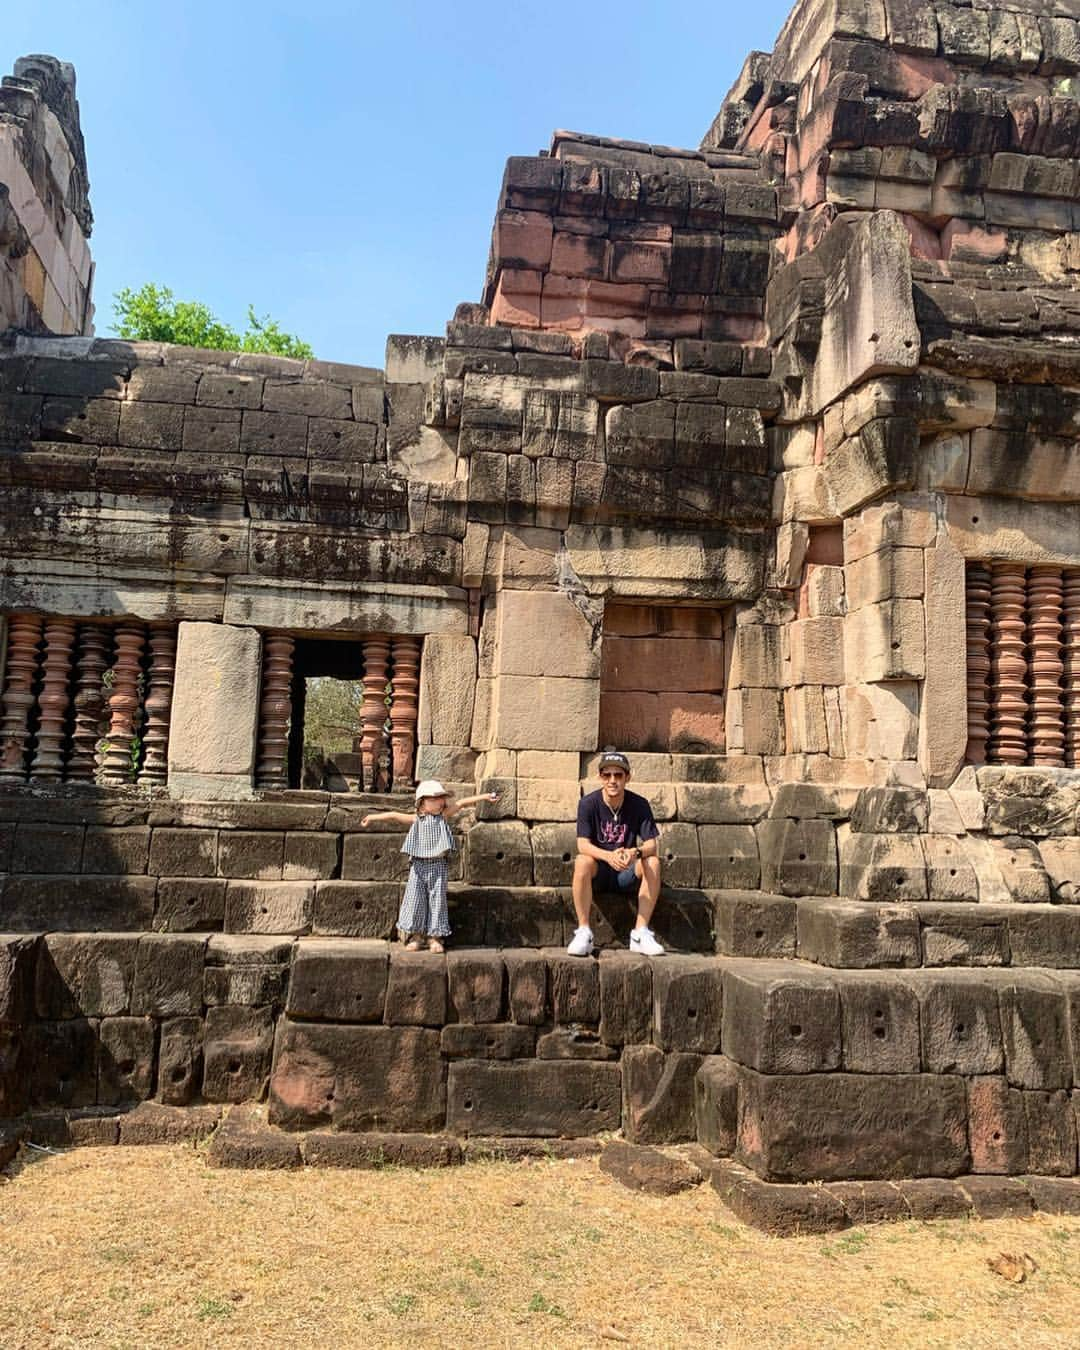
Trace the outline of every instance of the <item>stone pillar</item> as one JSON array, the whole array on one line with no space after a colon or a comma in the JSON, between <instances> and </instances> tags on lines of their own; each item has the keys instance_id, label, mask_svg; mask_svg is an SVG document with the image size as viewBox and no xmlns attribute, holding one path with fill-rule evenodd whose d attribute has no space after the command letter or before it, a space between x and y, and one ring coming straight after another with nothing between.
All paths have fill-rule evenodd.
<instances>
[{"instance_id":1,"label":"stone pillar","mask_svg":"<svg viewBox=\"0 0 1080 1350\"><path fill-rule=\"evenodd\" d=\"M1024 565L1004 563L994 565L992 572L991 597L993 644L992 654L991 685L994 729L987 752L991 762L1019 765L1027 763L1027 741L1026 664L1024 646L1026 587Z\"/></svg>"},{"instance_id":2,"label":"stone pillar","mask_svg":"<svg viewBox=\"0 0 1080 1350\"><path fill-rule=\"evenodd\" d=\"M115 649L107 698L109 712L108 747L105 752L101 776L103 782L116 785L131 783L135 778L132 750L141 704L142 659L146 636L144 624L133 620L124 620L115 629Z\"/></svg>"},{"instance_id":3,"label":"stone pillar","mask_svg":"<svg viewBox=\"0 0 1080 1350\"><path fill-rule=\"evenodd\" d=\"M1080 767L1080 570L1069 569L1065 572L1063 585L1064 657L1063 668L1065 715L1065 746L1066 762L1069 767Z\"/></svg>"},{"instance_id":4,"label":"stone pillar","mask_svg":"<svg viewBox=\"0 0 1080 1350\"><path fill-rule=\"evenodd\" d=\"M190 798L235 799L252 796L260 693L261 637L255 629L207 622L183 622L179 625L168 754L168 782L171 795Z\"/></svg>"},{"instance_id":5,"label":"stone pillar","mask_svg":"<svg viewBox=\"0 0 1080 1350\"><path fill-rule=\"evenodd\" d=\"M168 768L167 753L176 658L176 625L168 622L154 622L149 625L149 640L151 660L145 704L146 720L144 735L145 754L138 781L143 785L166 784Z\"/></svg>"},{"instance_id":6,"label":"stone pillar","mask_svg":"<svg viewBox=\"0 0 1080 1350\"><path fill-rule=\"evenodd\" d=\"M385 746L387 669L390 650L389 640L380 634L365 639L363 646L363 699L360 712L361 728L361 750L364 788L369 791L380 791L386 786L380 779L380 762Z\"/></svg>"},{"instance_id":7,"label":"stone pillar","mask_svg":"<svg viewBox=\"0 0 1080 1350\"><path fill-rule=\"evenodd\" d=\"M990 736L990 700L989 679L991 668L991 573L988 567L980 563L970 563L967 568L966 604L968 740L966 758L969 763L979 765L986 763L988 741Z\"/></svg>"},{"instance_id":8,"label":"stone pillar","mask_svg":"<svg viewBox=\"0 0 1080 1350\"><path fill-rule=\"evenodd\" d=\"M289 727L292 709L292 668L295 640L287 635L267 634L264 640L262 691L259 716L260 729L256 783L260 788L279 789L288 787Z\"/></svg>"},{"instance_id":9,"label":"stone pillar","mask_svg":"<svg viewBox=\"0 0 1080 1350\"><path fill-rule=\"evenodd\" d=\"M1065 736L1062 679L1064 672L1062 653L1062 570L1057 566L1032 566L1028 576L1029 663L1031 688L1031 715L1029 745L1029 760L1036 765L1051 767L1065 767Z\"/></svg>"},{"instance_id":10,"label":"stone pillar","mask_svg":"<svg viewBox=\"0 0 1080 1350\"><path fill-rule=\"evenodd\" d=\"M43 619L38 615L12 615L8 621L7 655L2 710L0 714L0 778L20 780L26 778L26 755L29 748L28 728L30 715L35 703L33 688L39 661L38 649L42 635Z\"/></svg>"},{"instance_id":11,"label":"stone pillar","mask_svg":"<svg viewBox=\"0 0 1080 1350\"><path fill-rule=\"evenodd\" d=\"M400 789L412 783L417 730L420 653L420 640L414 637L394 637L391 644L392 664L392 688L390 712L392 750L393 757L392 772L394 786Z\"/></svg>"},{"instance_id":12,"label":"stone pillar","mask_svg":"<svg viewBox=\"0 0 1080 1350\"><path fill-rule=\"evenodd\" d=\"M965 629L965 562L949 535L939 532L935 544L924 551L924 601L898 601L895 608L916 604L919 621L925 626L925 678L919 706L919 758L929 787L948 787L963 766L969 735L966 682L964 676L967 647ZM893 644L905 642L906 627L897 628Z\"/></svg>"},{"instance_id":13,"label":"stone pillar","mask_svg":"<svg viewBox=\"0 0 1080 1350\"><path fill-rule=\"evenodd\" d=\"M95 777L98 743L102 736L102 718L105 707L104 673L108 665L112 635L109 627L101 623L91 622L78 625L76 654L76 677L74 701L75 719L72 749L67 764L65 777L69 781L92 781Z\"/></svg>"},{"instance_id":14,"label":"stone pillar","mask_svg":"<svg viewBox=\"0 0 1080 1350\"><path fill-rule=\"evenodd\" d=\"M43 659L43 685L39 696L40 718L36 747L30 770L30 778L45 781L59 781L63 778L65 726L70 705L69 685L71 669L71 657L76 628L75 620L66 618L49 618L45 625L45 647Z\"/></svg>"}]
</instances>

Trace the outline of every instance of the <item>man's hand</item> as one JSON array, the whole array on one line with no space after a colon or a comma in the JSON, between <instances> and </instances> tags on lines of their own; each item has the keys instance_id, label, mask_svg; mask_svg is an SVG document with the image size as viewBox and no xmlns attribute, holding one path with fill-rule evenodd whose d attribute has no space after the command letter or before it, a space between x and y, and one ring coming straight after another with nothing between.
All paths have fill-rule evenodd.
<instances>
[{"instance_id":1,"label":"man's hand","mask_svg":"<svg viewBox=\"0 0 1080 1350\"><path fill-rule=\"evenodd\" d=\"M611 865L618 871L622 871L629 867L635 858L634 850L626 848L621 848L614 851L611 855L612 860Z\"/></svg>"}]
</instances>

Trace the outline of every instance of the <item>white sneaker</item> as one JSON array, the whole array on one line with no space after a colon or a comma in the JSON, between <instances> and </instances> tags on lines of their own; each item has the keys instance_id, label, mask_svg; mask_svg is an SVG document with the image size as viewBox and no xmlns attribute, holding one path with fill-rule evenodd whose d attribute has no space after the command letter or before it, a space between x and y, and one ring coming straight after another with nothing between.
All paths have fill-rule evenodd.
<instances>
[{"instance_id":1,"label":"white sneaker","mask_svg":"<svg viewBox=\"0 0 1080 1350\"><path fill-rule=\"evenodd\" d=\"M629 942L630 951L652 957L665 955L665 949L659 942L650 928L643 927L633 930Z\"/></svg>"},{"instance_id":2,"label":"white sneaker","mask_svg":"<svg viewBox=\"0 0 1080 1350\"><path fill-rule=\"evenodd\" d=\"M592 929L587 926L577 928L573 937L567 948L567 953L572 956L587 957L592 954L594 945Z\"/></svg>"}]
</instances>

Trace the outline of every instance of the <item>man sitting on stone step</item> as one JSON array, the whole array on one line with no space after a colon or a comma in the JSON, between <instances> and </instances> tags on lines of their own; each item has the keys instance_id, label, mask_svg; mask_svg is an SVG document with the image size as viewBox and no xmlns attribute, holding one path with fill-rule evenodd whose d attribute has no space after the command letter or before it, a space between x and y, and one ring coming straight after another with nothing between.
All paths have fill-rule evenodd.
<instances>
[{"instance_id":1,"label":"man sitting on stone step","mask_svg":"<svg viewBox=\"0 0 1080 1350\"><path fill-rule=\"evenodd\" d=\"M632 772L627 755L608 747L601 754L599 769L601 787L580 800L577 819L577 849L573 877L573 899L579 925L567 949L574 956L590 956L594 945L590 919L594 891L627 893L636 886L638 895L637 921L628 943L631 951L651 956L664 955L664 949L648 926L660 892L659 830L648 800L626 789Z\"/></svg>"}]
</instances>

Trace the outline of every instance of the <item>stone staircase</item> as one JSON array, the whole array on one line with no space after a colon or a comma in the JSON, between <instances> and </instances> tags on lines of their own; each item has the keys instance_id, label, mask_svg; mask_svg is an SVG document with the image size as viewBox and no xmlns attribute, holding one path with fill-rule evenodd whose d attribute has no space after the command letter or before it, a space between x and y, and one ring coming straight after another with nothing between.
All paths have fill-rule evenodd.
<instances>
[{"instance_id":1,"label":"stone staircase","mask_svg":"<svg viewBox=\"0 0 1080 1350\"><path fill-rule=\"evenodd\" d=\"M594 925L601 950L595 960L570 959L562 949L574 925L566 849L535 857L528 873L506 843L506 821L468 830L451 889L453 947L447 956L406 953L389 939L404 881L398 834L358 832L372 798L313 803L306 793L250 804L127 801L114 795L88 812L86 795L21 795L0 828L0 1108L1 1134L54 1143L165 1138L213 1130L223 1110L265 1102L268 1157L301 1159L296 1131L340 1136L342 1156L423 1156L422 1139L434 1157L462 1156L458 1141L586 1140L616 1130L637 1144L699 1143L717 1163L717 1185L752 1217L781 1203L810 1223L800 1186L810 1182L957 1184L958 1177L1075 1177L1080 1096L1080 906L920 901L889 903L665 886L654 923L671 954L651 963L624 950L635 907L626 897L601 897ZM258 1157L250 1114L228 1128L246 1141L227 1157ZM1073 1204L1077 1182L1055 1204ZM818 1198L813 1213L838 1213Z\"/></svg>"}]
</instances>

